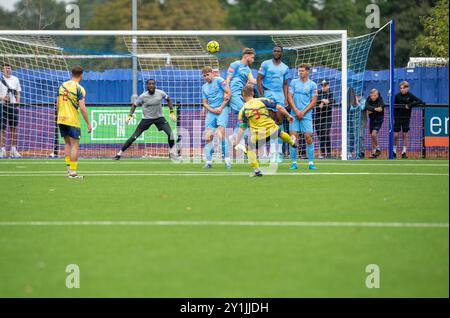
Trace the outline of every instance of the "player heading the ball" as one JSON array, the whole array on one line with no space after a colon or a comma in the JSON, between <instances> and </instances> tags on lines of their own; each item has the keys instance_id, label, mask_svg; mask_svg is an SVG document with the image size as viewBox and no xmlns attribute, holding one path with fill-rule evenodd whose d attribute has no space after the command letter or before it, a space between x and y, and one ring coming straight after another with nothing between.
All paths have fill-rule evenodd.
<instances>
[{"instance_id":1,"label":"player heading the ball","mask_svg":"<svg viewBox=\"0 0 450 318\"><path fill-rule=\"evenodd\" d=\"M135 131L130 138L126 141L121 149L114 158L116 160L120 160L122 155L144 131L148 130L154 123L159 131L164 131L168 138L169 154L172 159L177 157L175 146L175 140L171 127L163 115L162 106L162 100L164 99L167 101L170 112L170 118L175 122L177 120L170 97L162 90L156 89L156 82L153 78L146 81L147 91L140 95L131 107L126 123L128 123L132 120L134 112L137 106L142 106L143 117Z\"/></svg>"},{"instance_id":2,"label":"player heading the ball","mask_svg":"<svg viewBox=\"0 0 450 318\"><path fill-rule=\"evenodd\" d=\"M244 88L242 93L245 103L239 113L238 118L240 126L237 136L234 142L234 146L246 152L251 166L254 170L254 174L251 176L262 176L257 158L256 149L258 141L265 143L268 138L275 138L279 137L293 147L296 148L295 139L290 137L286 132L282 131L272 118L270 117L269 110L276 112L279 112L288 118L291 123L294 119L287 111L284 107L271 100L264 98L254 98L254 86L248 83ZM239 144L243 136L245 131L249 127L250 129L250 136L248 144L248 149L242 149L243 145Z\"/></svg>"}]
</instances>

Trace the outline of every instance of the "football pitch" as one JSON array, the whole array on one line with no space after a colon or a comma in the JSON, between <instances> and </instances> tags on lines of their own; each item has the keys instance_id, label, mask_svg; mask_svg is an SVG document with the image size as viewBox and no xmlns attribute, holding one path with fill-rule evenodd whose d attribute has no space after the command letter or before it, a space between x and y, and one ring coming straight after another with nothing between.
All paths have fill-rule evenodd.
<instances>
[{"instance_id":1,"label":"football pitch","mask_svg":"<svg viewBox=\"0 0 450 318\"><path fill-rule=\"evenodd\" d=\"M277 174L249 179L251 168L246 164L235 165L230 172L218 163L209 171L202 170L202 164L176 164L169 161L126 158L118 162L110 160L80 160L79 171L85 179L67 179L63 159L45 160L0 160L0 297L449 297L449 162L445 160L405 160L317 161L318 171L308 172L306 162L301 162L297 172L292 174L287 163L281 164ZM80 288L66 288L66 266L74 263L79 268ZM372 264L379 270L379 288L368 288L366 267Z\"/></svg>"}]
</instances>

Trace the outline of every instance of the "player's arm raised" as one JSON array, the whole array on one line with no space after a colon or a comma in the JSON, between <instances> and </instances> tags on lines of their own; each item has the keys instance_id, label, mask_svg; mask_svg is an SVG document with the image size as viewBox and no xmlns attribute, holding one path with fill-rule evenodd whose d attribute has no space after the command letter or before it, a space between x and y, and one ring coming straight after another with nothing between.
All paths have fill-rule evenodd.
<instances>
[{"instance_id":1,"label":"player's arm raised","mask_svg":"<svg viewBox=\"0 0 450 318\"><path fill-rule=\"evenodd\" d=\"M247 76L247 84L248 84L256 85L257 84L257 80L254 78L252 73L250 71Z\"/></svg>"},{"instance_id":2,"label":"player's arm raised","mask_svg":"<svg viewBox=\"0 0 450 318\"><path fill-rule=\"evenodd\" d=\"M264 96L264 89L262 85L262 82L264 78L264 75L260 74L259 72L257 78L257 83L258 91L260 95L260 96Z\"/></svg>"},{"instance_id":3,"label":"player's arm raised","mask_svg":"<svg viewBox=\"0 0 450 318\"><path fill-rule=\"evenodd\" d=\"M88 127L88 133L91 133L92 129L88 116L85 104L85 100L84 98L80 100L79 99L79 104L81 113Z\"/></svg>"},{"instance_id":4,"label":"player's arm raised","mask_svg":"<svg viewBox=\"0 0 450 318\"><path fill-rule=\"evenodd\" d=\"M231 63L227 71L227 76L225 80L226 82L226 84L229 88L230 86L230 82L233 76L234 76L235 68L234 63Z\"/></svg>"}]
</instances>

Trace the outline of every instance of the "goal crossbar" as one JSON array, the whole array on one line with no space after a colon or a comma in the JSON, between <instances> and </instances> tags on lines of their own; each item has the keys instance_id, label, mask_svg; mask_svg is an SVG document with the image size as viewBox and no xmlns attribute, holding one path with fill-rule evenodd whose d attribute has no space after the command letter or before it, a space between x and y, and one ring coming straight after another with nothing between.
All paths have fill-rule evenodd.
<instances>
[{"instance_id":1,"label":"goal crossbar","mask_svg":"<svg viewBox=\"0 0 450 318\"><path fill-rule=\"evenodd\" d=\"M0 30L0 36L4 36L6 35L13 36L17 35L36 36L42 35L43 36L194 36L266 36L289 35L343 35L347 35L347 30L176 30L139 30L135 31L127 30L49 30Z\"/></svg>"},{"instance_id":2,"label":"goal crossbar","mask_svg":"<svg viewBox=\"0 0 450 318\"><path fill-rule=\"evenodd\" d=\"M347 62L348 42L347 30L176 30L140 30L138 31L124 30L30 30L0 30L0 37L7 36L26 36L47 37L58 36L62 37L79 36L114 36L133 37L133 43L138 36L164 36L169 37L174 36L211 36L278 36L337 36L336 42L341 41L341 95L342 97L347 96L347 83L348 77ZM341 98L341 158L347 161L347 98ZM208 54L199 56L198 54L177 56L177 55L146 53L135 52L133 47L131 57L142 58L168 58L175 59L182 58L186 59L195 58L208 58ZM63 58L69 58L65 54Z\"/></svg>"}]
</instances>

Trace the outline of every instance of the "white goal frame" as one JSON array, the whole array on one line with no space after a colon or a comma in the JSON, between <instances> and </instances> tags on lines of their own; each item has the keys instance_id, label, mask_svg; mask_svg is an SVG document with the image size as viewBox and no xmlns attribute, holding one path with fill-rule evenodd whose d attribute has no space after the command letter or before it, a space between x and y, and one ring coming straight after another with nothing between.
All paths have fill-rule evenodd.
<instances>
[{"instance_id":1,"label":"white goal frame","mask_svg":"<svg viewBox=\"0 0 450 318\"><path fill-rule=\"evenodd\" d=\"M0 37L3 36L129 36L133 37L142 36L237 36L273 36L290 35L294 36L305 35L311 36L330 35L340 36L341 40L341 134L341 160L347 160L347 97L347 75L348 71L347 56L347 41L348 37L347 30L181 30L177 31L173 30L154 30L148 31L142 30L138 31L122 30L91 30L87 31L77 30L0 30Z\"/></svg>"}]
</instances>

